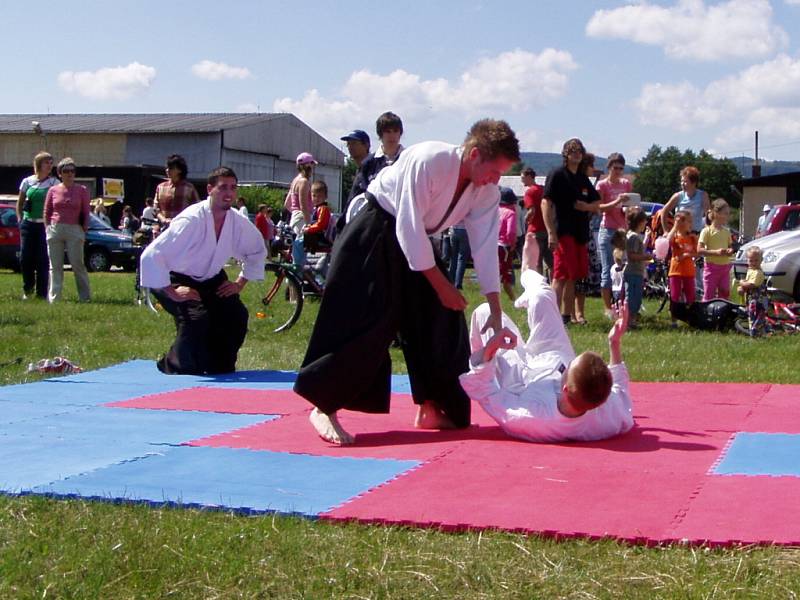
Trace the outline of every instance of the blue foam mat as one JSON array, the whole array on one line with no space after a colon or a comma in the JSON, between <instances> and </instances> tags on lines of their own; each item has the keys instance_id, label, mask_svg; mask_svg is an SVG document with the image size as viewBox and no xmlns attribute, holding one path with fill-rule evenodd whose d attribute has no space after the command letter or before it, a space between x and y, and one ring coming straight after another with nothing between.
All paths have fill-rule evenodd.
<instances>
[{"instance_id":1,"label":"blue foam mat","mask_svg":"<svg viewBox=\"0 0 800 600\"><path fill-rule=\"evenodd\" d=\"M111 466L33 489L37 493L94 498L219 507L253 511L275 511L313 516L333 508L351 498L393 478L417 465L417 461L340 458L325 457L236 449L201 447L170 447L155 455Z\"/></svg>"},{"instance_id":2,"label":"blue foam mat","mask_svg":"<svg viewBox=\"0 0 800 600\"><path fill-rule=\"evenodd\" d=\"M732 442L713 472L722 475L761 475L784 476L800 476L800 434L768 433L759 433L741 432L736 434Z\"/></svg>"},{"instance_id":3,"label":"blue foam mat","mask_svg":"<svg viewBox=\"0 0 800 600\"><path fill-rule=\"evenodd\" d=\"M58 405L94 406L154 394L201 386L223 388L267 390L291 390L297 373L284 371L243 371L217 376L165 375L158 371L154 361L134 360L109 367L62 377L56 377L35 382L0 387L0 401L19 401ZM399 393L411 393L407 375L393 375L391 381L392 391Z\"/></svg>"}]
</instances>

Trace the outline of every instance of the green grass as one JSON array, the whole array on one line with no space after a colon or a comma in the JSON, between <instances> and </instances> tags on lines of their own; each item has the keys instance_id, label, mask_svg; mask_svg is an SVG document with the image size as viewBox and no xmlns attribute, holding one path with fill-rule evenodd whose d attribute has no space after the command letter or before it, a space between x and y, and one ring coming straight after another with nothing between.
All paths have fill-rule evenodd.
<instances>
[{"instance_id":1,"label":"green grass","mask_svg":"<svg viewBox=\"0 0 800 600\"><path fill-rule=\"evenodd\" d=\"M247 517L218 512L21 497L0 497L0 598L532 598L536 597L605 598L728 598L795 597L800 590L800 555L795 550L770 548L711 549L682 547L644 548L612 542L558 541L496 532L448 534L433 530L330 524L286 517ZM0 382L10 384L41 378L24 372L29 362L62 354L85 368L95 368L134 358L155 359L169 346L175 329L168 314L155 315L133 304L132 274L92 274L93 303L77 304L71 276L67 274L65 301L53 306L37 301L22 302L20 276L0 271ZM800 383L796 362L798 341L787 336L755 341L738 335L669 330L667 318L646 313L642 329L626 336L622 349L634 380L760 381L782 383ZM238 361L241 369L296 369L302 358L318 304L309 300L299 323L287 333L272 334L267 321L251 318L250 333ZM607 350L599 299L588 299L589 326L569 329L577 350ZM244 294L252 315L258 310L257 285L250 285ZM406 370L401 353L393 351L396 373ZM466 291L473 305L481 300L472 282ZM524 313L505 307L521 325Z\"/></svg>"}]
</instances>

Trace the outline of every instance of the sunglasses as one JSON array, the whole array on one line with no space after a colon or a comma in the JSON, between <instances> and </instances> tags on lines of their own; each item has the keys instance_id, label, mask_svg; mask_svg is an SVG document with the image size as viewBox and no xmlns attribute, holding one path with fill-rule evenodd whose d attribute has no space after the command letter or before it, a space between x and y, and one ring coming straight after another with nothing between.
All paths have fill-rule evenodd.
<instances>
[{"instance_id":1,"label":"sunglasses","mask_svg":"<svg viewBox=\"0 0 800 600\"><path fill-rule=\"evenodd\" d=\"M63 174L66 173L75 173L76 169L72 167L65 167L67 168L63 168L59 171Z\"/></svg>"}]
</instances>

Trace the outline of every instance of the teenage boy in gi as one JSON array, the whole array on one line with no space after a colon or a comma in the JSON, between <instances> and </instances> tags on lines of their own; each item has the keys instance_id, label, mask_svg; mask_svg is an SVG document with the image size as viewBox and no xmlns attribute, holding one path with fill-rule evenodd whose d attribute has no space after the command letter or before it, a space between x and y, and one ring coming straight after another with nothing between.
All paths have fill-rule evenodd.
<instances>
[{"instance_id":1,"label":"teenage boy in gi","mask_svg":"<svg viewBox=\"0 0 800 600\"><path fill-rule=\"evenodd\" d=\"M398 332L405 357L414 401L419 406L415 426L433 429L470 426L470 403L457 378L468 368L469 346L464 311L468 302L447 278L428 237L464 220L480 285L491 309L486 328L501 329L497 251L499 178L519 157L519 142L507 122L485 119L474 124L462 146L430 141L406 148L391 168L381 170L367 190L367 204L348 224L336 243L318 316L294 389L316 406L309 419L322 438L336 444L351 444L355 439L341 427L336 415L340 408L382 414L389 411L391 363L388 347Z\"/></svg>"},{"instance_id":2,"label":"teenage boy in gi","mask_svg":"<svg viewBox=\"0 0 800 600\"><path fill-rule=\"evenodd\" d=\"M207 188L208 198L185 209L171 221L169 228L148 245L141 257L141 285L151 289L166 311L174 317L178 335L168 353L157 362L158 369L167 374L213 374L234 372L238 351L244 341L247 330L248 312L238 296L249 280L263 280L266 251L263 237L249 219L231 207L237 196L237 177L231 168L220 167L209 174ZM242 271L234 282L228 279L224 267L231 256L243 263Z\"/></svg>"},{"instance_id":3,"label":"teenage boy in gi","mask_svg":"<svg viewBox=\"0 0 800 600\"><path fill-rule=\"evenodd\" d=\"M527 308L531 335L526 343L513 342L520 335L513 322L504 314L506 329L499 330L492 336L479 332L490 311L485 303L473 312L471 327L472 353L469 372L461 375L461 382L464 389L501 427L508 435L533 442L586 441L605 439L628 431L633 427L632 404L629 392L629 377L621 352L621 340L627 328L628 308L623 302L618 311L618 317L608 335L610 362L608 366L596 352L585 352L576 356L564 326L554 292L542 275L529 268L520 276L525 292L516 302L517 307Z\"/></svg>"}]
</instances>

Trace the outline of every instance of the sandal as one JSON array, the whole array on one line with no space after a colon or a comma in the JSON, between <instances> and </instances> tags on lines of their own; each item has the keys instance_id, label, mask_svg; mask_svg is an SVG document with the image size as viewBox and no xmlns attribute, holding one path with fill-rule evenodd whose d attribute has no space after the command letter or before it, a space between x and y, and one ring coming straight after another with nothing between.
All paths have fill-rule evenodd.
<instances>
[{"instance_id":1,"label":"sandal","mask_svg":"<svg viewBox=\"0 0 800 600\"><path fill-rule=\"evenodd\" d=\"M571 318L570 322L573 324L580 325L588 325L588 321L583 317L582 317L575 319L576 318Z\"/></svg>"}]
</instances>

